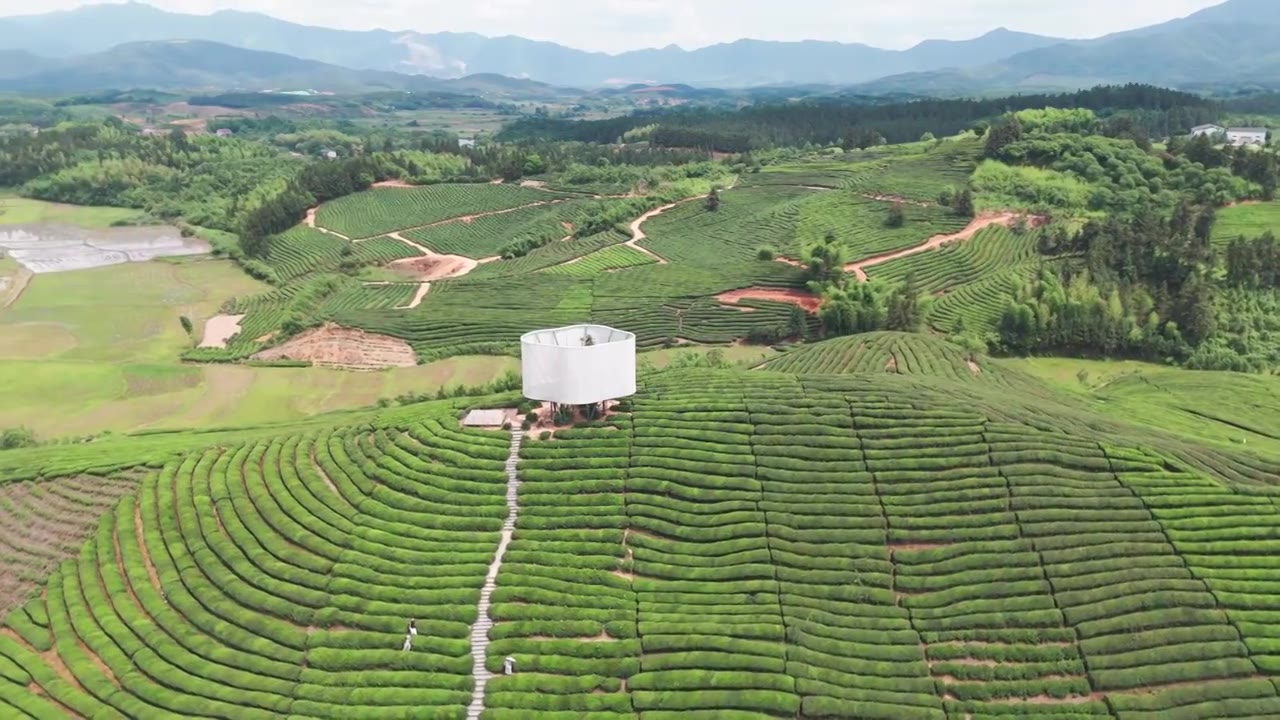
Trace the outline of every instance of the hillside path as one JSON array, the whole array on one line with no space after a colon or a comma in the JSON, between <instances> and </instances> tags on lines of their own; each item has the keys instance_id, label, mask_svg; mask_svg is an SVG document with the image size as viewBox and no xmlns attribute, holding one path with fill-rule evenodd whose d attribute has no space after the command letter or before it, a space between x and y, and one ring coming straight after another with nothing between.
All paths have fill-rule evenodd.
<instances>
[{"instance_id":1,"label":"hillside path","mask_svg":"<svg viewBox=\"0 0 1280 720\"><path fill-rule=\"evenodd\" d=\"M1042 217L1012 212L1000 212L996 213L984 213L977 216L963 229L957 233L935 235L919 245L900 250L888 252L848 264L844 268L845 272L853 273L859 281L865 282L869 279L866 270L871 267L931 250L952 242L969 240L980 231L995 225L1011 226L1020 218L1027 219L1033 226L1043 221Z\"/></svg>"},{"instance_id":2,"label":"hillside path","mask_svg":"<svg viewBox=\"0 0 1280 720\"><path fill-rule=\"evenodd\" d=\"M323 233L331 235L350 242L352 239L340 233L320 226L317 223L316 217L318 212L319 206L308 209L304 220L304 224Z\"/></svg>"},{"instance_id":3,"label":"hillside path","mask_svg":"<svg viewBox=\"0 0 1280 720\"><path fill-rule=\"evenodd\" d=\"M658 264L668 264L668 260L662 257L651 250L637 245L641 241L648 238L642 227L644 223L650 219L686 203L706 199L710 193L683 199L646 212L630 224L629 229L632 238L624 244L655 259ZM738 179L736 175L730 183L722 192L732 189L736 184Z\"/></svg>"},{"instance_id":4,"label":"hillside path","mask_svg":"<svg viewBox=\"0 0 1280 720\"><path fill-rule=\"evenodd\" d=\"M471 702L467 710L467 720L479 720L485 709L484 699L487 683L494 675L486 667L487 650L490 640L488 635L493 623L489 616L492 597L505 553L512 539L519 510L518 497L520 482L518 474L518 460L524 432L519 429L512 429L510 449L505 466L508 481L506 496L508 514L502 526L500 540L493 560L486 575L479 599L476 623L472 626L470 638L474 686Z\"/></svg>"}]
</instances>

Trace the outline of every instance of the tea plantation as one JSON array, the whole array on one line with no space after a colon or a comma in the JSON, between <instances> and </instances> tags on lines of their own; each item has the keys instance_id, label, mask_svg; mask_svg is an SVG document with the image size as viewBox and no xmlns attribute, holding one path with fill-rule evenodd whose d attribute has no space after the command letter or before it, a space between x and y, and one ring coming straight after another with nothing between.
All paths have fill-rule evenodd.
<instances>
[{"instance_id":1,"label":"tea plantation","mask_svg":"<svg viewBox=\"0 0 1280 720\"><path fill-rule=\"evenodd\" d=\"M432 402L301 425L201 436L142 436L61 452L54 466L44 448L6 452L0 482L93 471L138 483L0 626L0 717L445 718L531 719L1010 718L1259 718L1280 716L1280 569L1276 565L1280 464L1092 416L1031 378L928 336L882 333L811 345L774 358L763 370L673 370L642 376L640 393L605 421L547 433L463 430L456 419L466 407L504 406L513 396ZM401 647L410 618L418 629L409 651Z\"/></svg>"},{"instance_id":2,"label":"tea plantation","mask_svg":"<svg viewBox=\"0 0 1280 720\"><path fill-rule=\"evenodd\" d=\"M598 196L500 184L443 184L414 188L380 187L322 204L307 222L277 236L249 267L278 286L265 296L228 299L223 312L243 316L241 333L224 347L191 350L183 357L196 361L242 361L305 330L328 322L385 335L409 344L421 362L475 352L515 354L514 338L530 327L590 320L624 326L646 347L796 336L797 325L786 302L753 300L732 308L716 298L723 293L746 289L807 291L805 268L770 258L800 258L816 243L837 242L849 263L926 244L931 238L962 232L972 220L938 204L939 196L963 183L977 165L983 145L975 137L856 153L837 159L807 157L721 178L720 203L713 209L696 194L712 186L666 185ZM924 320L938 331L994 331L1015 281L1027 280L1038 268L1035 234L990 226L971 239L873 266L868 274L891 285L913 277L921 291L938 297ZM471 265L466 271L444 277L417 278L398 261L436 262L442 254ZM422 278L431 281L430 289L414 304ZM889 222L894 205L904 210L901 224ZM816 331L818 319L811 314L803 324Z\"/></svg>"}]
</instances>

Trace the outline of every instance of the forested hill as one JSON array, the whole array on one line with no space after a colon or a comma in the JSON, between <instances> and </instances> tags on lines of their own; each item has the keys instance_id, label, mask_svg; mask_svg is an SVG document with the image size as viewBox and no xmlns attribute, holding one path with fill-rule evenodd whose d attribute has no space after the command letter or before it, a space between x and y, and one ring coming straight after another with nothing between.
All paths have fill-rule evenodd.
<instances>
[{"instance_id":1,"label":"forested hill","mask_svg":"<svg viewBox=\"0 0 1280 720\"><path fill-rule=\"evenodd\" d=\"M1197 95L1140 84L1102 86L1074 93L1021 95L993 99L923 100L887 103L857 103L844 100L817 100L798 103L759 105L735 111L702 110L646 113L598 121L575 121L541 118L524 119L509 126L500 138L507 141L568 140L602 143L616 142L622 139L646 139L659 146L704 148L724 152L741 152L771 147L842 143L847 147L868 147L883 141L898 143L916 141L926 132L939 136L952 135L1010 111L1051 107L1071 107L1089 109L1104 117L1120 114L1133 119L1149 136L1165 136L1216 119L1221 111L1214 103Z\"/></svg>"}]
</instances>

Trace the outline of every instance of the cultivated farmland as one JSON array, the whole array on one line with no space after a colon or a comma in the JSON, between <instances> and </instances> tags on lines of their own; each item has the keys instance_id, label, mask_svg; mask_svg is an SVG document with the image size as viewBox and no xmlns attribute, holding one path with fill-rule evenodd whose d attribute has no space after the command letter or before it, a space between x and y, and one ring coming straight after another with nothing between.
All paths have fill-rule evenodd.
<instances>
[{"instance_id":1,"label":"cultivated farmland","mask_svg":"<svg viewBox=\"0 0 1280 720\"><path fill-rule=\"evenodd\" d=\"M1217 454L1210 474L1173 453L1215 454L1170 438L1082 419L1056 400L1015 399L962 364L907 375L824 360L814 367L854 374L794 375L771 371L670 371L644 377L640 395L608 422L509 445L507 434L459 430L453 401L369 414L360 425L314 426L223 439L205 449L134 440L150 464L138 491L105 515L78 554L56 567L42 592L11 613L0 635L0 705L33 716L464 717L481 676L484 718L834 718L1071 717L1075 718L1264 717L1280 713L1270 543L1280 522L1266 478L1280 469L1241 455ZM836 355L910 351L946 356L959 350L889 335L867 339L865 350L831 345ZM505 519L515 524L491 590L484 583ZM418 623L411 651L401 649L408 618ZM68 452L65 467L105 461ZM519 453L514 477L503 471L511 452ZM509 656L517 673L500 674Z\"/></svg>"}]
</instances>

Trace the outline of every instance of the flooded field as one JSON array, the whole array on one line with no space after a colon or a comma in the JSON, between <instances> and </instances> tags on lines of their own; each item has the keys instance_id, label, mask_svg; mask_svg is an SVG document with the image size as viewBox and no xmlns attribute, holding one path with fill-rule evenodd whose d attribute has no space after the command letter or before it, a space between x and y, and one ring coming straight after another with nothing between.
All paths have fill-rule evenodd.
<instances>
[{"instance_id":1,"label":"flooded field","mask_svg":"<svg viewBox=\"0 0 1280 720\"><path fill-rule=\"evenodd\" d=\"M78 270L131 262L147 261L159 257L203 254L211 250L207 242L194 238L184 238L175 227L131 227L100 229L89 229L66 225L15 225L0 227L0 253L7 255L37 274Z\"/></svg>"}]
</instances>

